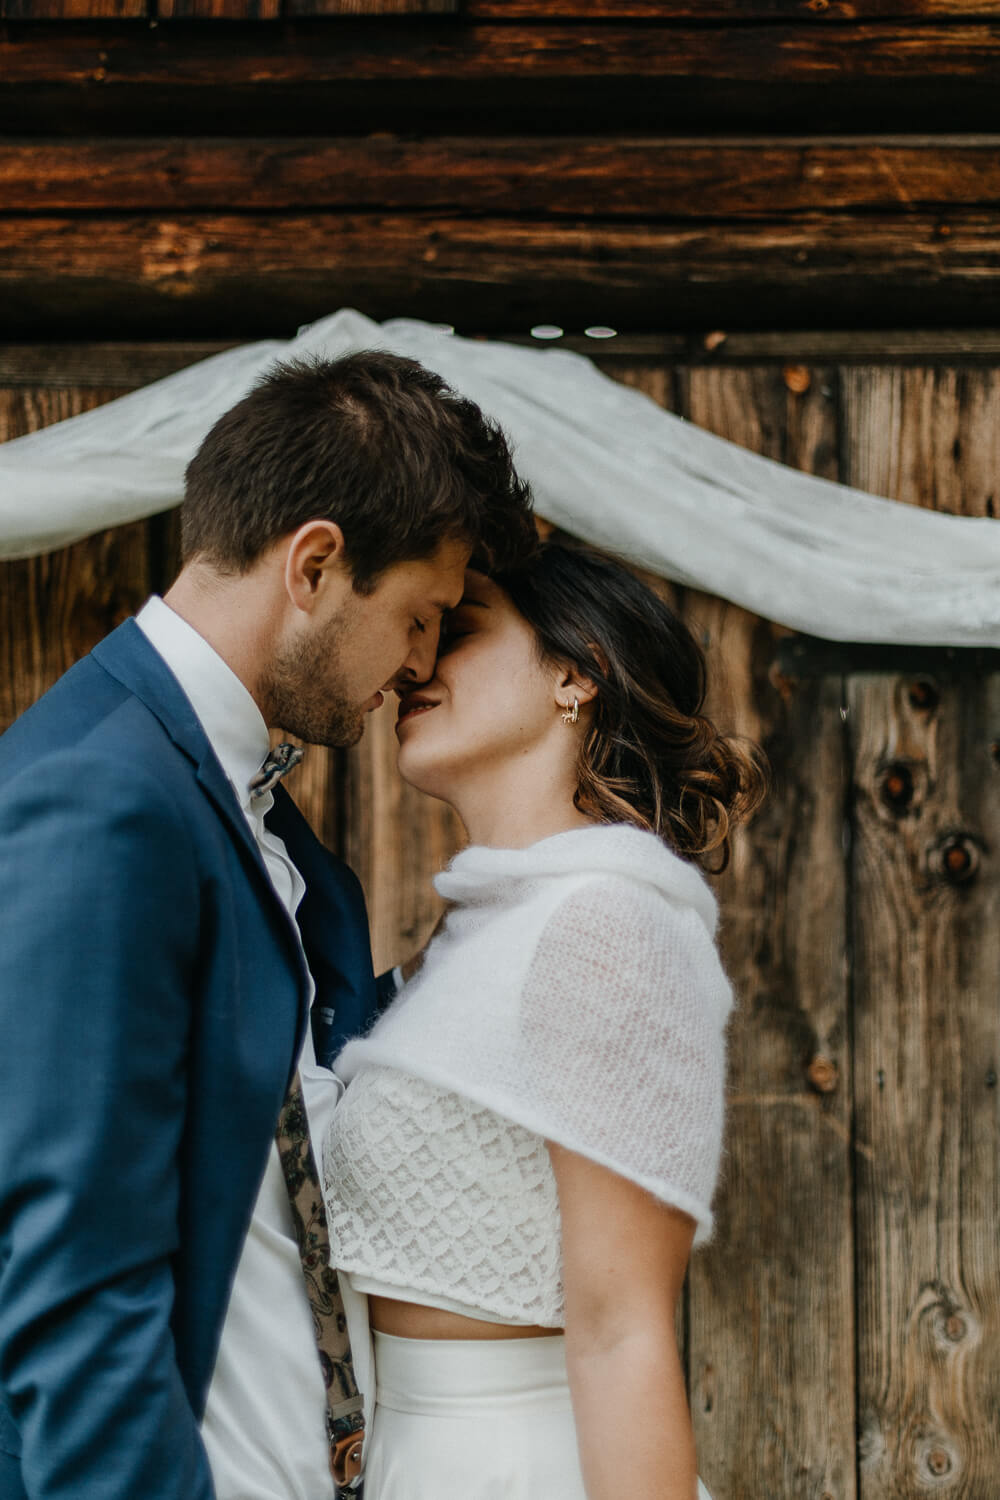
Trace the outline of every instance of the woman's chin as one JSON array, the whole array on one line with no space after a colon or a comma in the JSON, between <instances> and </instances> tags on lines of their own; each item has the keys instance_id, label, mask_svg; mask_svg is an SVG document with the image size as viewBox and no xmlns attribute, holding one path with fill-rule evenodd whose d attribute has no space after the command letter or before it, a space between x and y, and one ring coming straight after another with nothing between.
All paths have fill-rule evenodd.
<instances>
[{"instance_id":1,"label":"woman's chin","mask_svg":"<svg viewBox=\"0 0 1000 1500\"><path fill-rule=\"evenodd\" d=\"M444 793L445 785L448 779L447 773L441 760L419 752L416 747L404 744L399 747L397 758L397 767L402 780L418 791L441 800L448 800Z\"/></svg>"}]
</instances>

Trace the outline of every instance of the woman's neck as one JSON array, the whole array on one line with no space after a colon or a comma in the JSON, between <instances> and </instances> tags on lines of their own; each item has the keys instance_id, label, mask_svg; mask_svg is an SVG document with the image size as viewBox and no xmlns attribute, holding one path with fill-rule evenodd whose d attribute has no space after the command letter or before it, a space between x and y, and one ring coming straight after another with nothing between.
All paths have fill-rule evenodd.
<instances>
[{"instance_id":1,"label":"woman's neck","mask_svg":"<svg viewBox=\"0 0 1000 1500\"><path fill-rule=\"evenodd\" d=\"M526 775L524 766L507 764L460 786L448 799L463 822L472 845L502 848L523 848L555 834L593 825L594 821L574 806L574 781L540 775Z\"/></svg>"}]
</instances>

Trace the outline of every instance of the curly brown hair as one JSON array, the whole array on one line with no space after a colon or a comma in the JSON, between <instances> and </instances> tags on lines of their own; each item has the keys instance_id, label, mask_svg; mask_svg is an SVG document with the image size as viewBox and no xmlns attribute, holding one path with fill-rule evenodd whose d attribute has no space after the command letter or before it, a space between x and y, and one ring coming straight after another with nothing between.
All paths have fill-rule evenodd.
<instances>
[{"instance_id":1,"label":"curly brown hair","mask_svg":"<svg viewBox=\"0 0 1000 1500\"><path fill-rule=\"evenodd\" d=\"M752 742L724 734L702 713L706 684L706 658L688 628L665 603L625 565L591 549L553 541L544 544L526 563L493 577L534 630L541 660L569 665L598 685L594 713L582 740L575 803L581 811L601 822L629 822L659 835L681 857L707 865L711 855L715 873L728 866L732 830L758 808L767 791L767 762L762 750Z\"/></svg>"}]
</instances>

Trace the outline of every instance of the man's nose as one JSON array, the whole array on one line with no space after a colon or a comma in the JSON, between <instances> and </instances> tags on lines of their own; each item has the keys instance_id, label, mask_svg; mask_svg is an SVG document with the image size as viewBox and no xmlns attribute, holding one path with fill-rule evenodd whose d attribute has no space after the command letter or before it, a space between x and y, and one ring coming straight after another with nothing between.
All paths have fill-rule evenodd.
<instances>
[{"instance_id":1,"label":"man's nose","mask_svg":"<svg viewBox=\"0 0 1000 1500\"><path fill-rule=\"evenodd\" d=\"M407 687L428 682L434 675L437 659L440 636L440 624L428 625L425 632L411 650L397 675L397 685Z\"/></svg>"}]
</instances>

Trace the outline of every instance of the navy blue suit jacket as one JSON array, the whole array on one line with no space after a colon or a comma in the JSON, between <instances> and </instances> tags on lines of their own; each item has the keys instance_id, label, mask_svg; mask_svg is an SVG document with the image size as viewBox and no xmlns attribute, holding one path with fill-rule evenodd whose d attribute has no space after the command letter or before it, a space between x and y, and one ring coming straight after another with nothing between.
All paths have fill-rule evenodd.
<instances>
[{"instance_id":1,"label":"navy blue suit jacket","mask_svg":"<svg viewBox=\"0 0 1000 1500\"><path fill-rule=\"evenodd\" d=\"M0 739L0 1399L0 1500L209 1500L213 1490L198 1430L230 1289L281 1105L307 1023L307 975L291 920L276 895L236 798L177 680L131 620L73 668ZM282 837L307 884L298 922L317 992L313 1026L319 1060L330 1061L344 1038L367 1026L377 1007L366 916L357 878L319 843L282 788L267 824Z\"/></svg>"}]
</instances>

